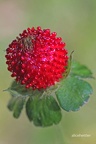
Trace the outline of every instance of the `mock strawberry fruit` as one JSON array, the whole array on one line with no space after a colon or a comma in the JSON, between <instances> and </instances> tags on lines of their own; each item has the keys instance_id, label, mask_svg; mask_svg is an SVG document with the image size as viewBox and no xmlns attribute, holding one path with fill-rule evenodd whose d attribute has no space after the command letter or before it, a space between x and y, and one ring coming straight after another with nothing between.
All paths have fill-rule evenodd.
<instances>
[{"instance_id":1,"label":"mock strawberry fruit","mask_svg":"<svg viewBox=\"0 0 96 144\"><path fill-rule=\"evenodd\" d=\"M43 30L39 27L38 26L36 30L33 26L31 29L29 28L26 30L25 30L14 40L12 42L6 50L6 56L5 56L7 60L6 63L8 66L8 70L12 73L11 76L16 78L16 82L17 81L26 86L26 88L30 88L31 87L34 89L40 89L44 88L45 89L50 86L55 84L57 82L63 77L63 73L66 71L66 67L68 63L68 61L67 50L63 47L65 47L65 43L63 43L61 37L56 37L56 33L54 32L52 32L51 34L50 29L43 29Z\"/></svg>"}]
</instances>

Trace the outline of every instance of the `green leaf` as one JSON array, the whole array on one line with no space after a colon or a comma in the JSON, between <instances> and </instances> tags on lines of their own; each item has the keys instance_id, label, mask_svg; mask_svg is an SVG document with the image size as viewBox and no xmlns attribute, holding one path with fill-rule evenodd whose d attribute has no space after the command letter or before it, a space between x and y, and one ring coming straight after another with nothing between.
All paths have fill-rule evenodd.
<instances>
[{"instance_id":1,"label":"green leaf","mask_svg":"<svg viewBox=\"0 0 96 144\"><path fill-rule=\"evenodd\" d=\"M7 106L10 111L13 111L14 106L17 99L17 97L12 97L9 102Z\"/></svg>"},{"instance_id":2,"label":"green leaf","mask_svg":"<svg viewBox=\"0 0 96 144\"><path fill-rule=\"evenodd\" d=\"M18 97L15 103L13 111L13 116L16 118L18 118L20 115L23 108L24 102L25 104L25 99L21 97Z\"/></svg>"},{"instance_id":3,"label":"green leaf","mask_svg":"<svg viewBox=\"0 0 96 144\"><path fill-rule=\"evenodd\" d=\"M13 116L16 118L18 118L20 115L23 108L24 102L25 104L25 99L22 97L18 97L20 96L16 97L12 97L9 102L7 107L9 107L7 108L11 111L13 111Z\"/></svg>"},{"instance_id":4,"label":"green leaf","mask_svg":"<svg viewBox=\"0 0 96 144\"><path fill-rule=\"evenodd\" d=\"M65 78L69 75L71 67L72 61L72 56L74 51L72 51L69 57L68 62L68 66L66 67L66 71L64 72L63 77Z\"/></svg>"},{"instance_id":5,"label":"green leaf","mask_svg":"<svg viewBox=\"0 0 96 144\"><path fill-rule=\"evenodd\" d=\"M30 97L26 103L26 112L29 119L31 122L33 119L33 110L35 109L35 105L37 105L37 102L34 98L34 100L31 98Z\"/></svg>"},{"instance_id":6,"label":"green leaf","mask_svg":"<svg viewBox=\"0 0 96 144\"><path fill-rule=\"evenodd\" d=\"M24 85L22 85L19 83L15 81L13 81L10 88L8 89L10 93L12 96L16 96L20 95L24 96L28 95L27 90Z\"/></svg>"},{"instance_id":7,"label":"green leaf","mask_svg":"<svg viewBox=\"0 0 96 144\"><path fill-rule=\"evenodd\" d=\"M41 127L49 126L53 124L53 122L50 118L49 114L50 112L45 102L45 98L42 99L38 101L37 114L35 111L34 114L35 114L33 119L33 123L37 126L43 126Z\"/></svg>"},{"instance_id":8,"label":"green leaf","mask_svg":"<svg viewBox=\"0 0 96 144\"><path fill-rule=\"evenodd\" d=\"M26 89L24 85L22 85L19 83L15 81L13 81L10 88L7 89L7 91L9 91L11 95L11 96L15 97L13 96L21 96L25 97L30 96L36 96L34 95L38 96L36 95L41 96L43 94L44 90L32 90L32 88Z\"/></svg>"},{"instance_id":9,"label":"green leaf","mask_svg":"<svg viewBox=\"0 0 96 144\"><path fill-rule=\"evenodd\" d=\"M70 75L73 76L78 76L84 78L92 78L92 73L90 69L84 65L80 64L79 62L73 61L71 67Z\"/></svg>"},{"instance_id":10,"label":"green leaf","mask_svg":"<svg viewBox=\"0 0 96 144\"><path fill-rule=\"evenodd\" d=\"M29 98L26 104L26 112L29 119L31 121L33 120L34 125L39 126L45 127L48 126L52 125L54 122L54 124L58 124L60 122L61 118L61 112L60 108L55 100L52 96L48 97L43 97L41 100L39 97Z\"/></svg>"},{"instance_id":11,"label":"green leaf","mask_svg":"<svg viewBox=\"0 0 96 144\"><path fill-rule=\"evenodd\" d=\"M46 100L46 104L48 108L50 111L50 118L53 122L54 124L58 124L60 121L62 117L60 108L55 99L51 96L49 97L47 97Z\"/></svg>"},{"instance_id":12,"label":"green leaf","mask_svg":"<svg viewBox=\"0 0 96 144\"><path fill-rule=\"evenodd\" d=\"M83 80L79 79L76 77L67 77L66 79L62 81L61 87L56 91L56 95L61 107L65 110L68 111L75 111L79 110L80 106L82 106L89 98L90 94L92 94L92 86L91 88L90 84Z\"/></svg>"}]
</instances>

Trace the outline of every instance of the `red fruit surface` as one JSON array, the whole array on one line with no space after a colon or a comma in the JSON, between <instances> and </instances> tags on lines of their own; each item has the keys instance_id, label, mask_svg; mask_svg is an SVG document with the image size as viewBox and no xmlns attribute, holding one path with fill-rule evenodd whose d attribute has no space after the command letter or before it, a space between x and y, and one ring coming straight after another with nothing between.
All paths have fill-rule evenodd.
<instances>
[{"instance_id":1,"label":"red fruit surface","mask_svg":"<svg viewBox=\"0 0 96 144\"><path fill-rule=\"evenodd\" d=\"M32 28L28 28L28 29L23 31L21 35L20 33L18 37L14 40L12 42L6 50L6 56L5 54L6 59L6 63L8 66L8 70L12 73L11 76L16 78L16 82L17 81L26 86L26 88L30 88L31 87L34 89L40 89L44 88L45 89L50 86L53 85L61 79L63 74L66 70L66 65L67 67L68 61L67 50L63 47L65 47L65 43L62 42L62 38L61 37L57 37L55 32L50 33L50 29L43 29L42 31L41 27L37 27L36 30L33 26Z\"/></svg>"}]
</instances>

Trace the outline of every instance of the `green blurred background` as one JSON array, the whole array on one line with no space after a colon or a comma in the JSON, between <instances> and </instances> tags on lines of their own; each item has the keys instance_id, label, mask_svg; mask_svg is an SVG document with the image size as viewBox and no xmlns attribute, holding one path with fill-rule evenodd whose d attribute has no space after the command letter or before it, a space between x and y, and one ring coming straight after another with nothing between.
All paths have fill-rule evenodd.
<instances>
[{"instance_id":1,"label":"green blurred background","mask_svg":"<svg viewBox=\"0 0 96 144\"><path fill-rule=\"evenodd\" d=\"M12 80L10 74L7 70L7 67L5 63L5 50L10 42L21 32L28 27L36 26L40 26L43 28L49 28L53 31L57 31L59 37L60 35L67 44L66 49L68 49L69 53L74 49L74 58L80 62L86 65L93 71L94 77L96 77L96 63L95 65L96 59L96 0L20 0L0 0L0 144L18 144L16 143L23 144L96 144L96 96L95 98L96 91L95 86L96 88L96 81L92 80L90 81L93 88L94 92L87 104L82 107L78 112L69 112L62 111L63 115L62 121L59 125L53 126L46 128L40 128L36 127L31 123L28 120L26 116L24 110L21 116L18 120L14 119L11 112L9 112L6 106L10 96L7 92L3 92L4 89L8 88ZM79 137L72 137L72 134L88 134L91 136L83 138Z\"/></svg>"}]
</instances>

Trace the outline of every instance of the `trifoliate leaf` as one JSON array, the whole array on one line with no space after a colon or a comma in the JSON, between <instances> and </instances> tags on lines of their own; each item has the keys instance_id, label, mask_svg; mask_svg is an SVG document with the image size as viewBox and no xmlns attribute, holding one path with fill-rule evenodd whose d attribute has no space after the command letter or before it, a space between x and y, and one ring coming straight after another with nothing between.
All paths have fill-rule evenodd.
<instances>
[{"instance_id":1,"label":"trifoliate leaf","mask_svg":"<svg viewBox=\"0 0 96 144\"><path fill-rule=\"evenodd\" d=\"M7 108L11 111L13 111L13 116L16 118L18 118L20 115L23 108L23 107L25 100L23 97L19 96L17 97L12 97L9 102L7 107L9 107Z\"/></svg>"},{"instance_id":2,"label":"trifoliate leaf","mask_svg":"<svg viewBox=\"0 0 96 144\"><path fill-rule=\"evenodd\" d=\"M84 65L80 64L79 62L73 61L71 65L71 69L70 74L72 76L78 76L84 78L92 78L92 73L90 69Z\"/></svg>"},{"instance_id":3,"label":"trifoliate leaf","mask_svg":"<svg viewBox=\"0 0 96 144\"><path fill-rule=\"evenodd\" d=\"M33 98L29 98L26 104L26 112L29 119L31 121L33 120L34 125L38 126L42 126L43 127L52 125L53 123L56 124L60 122L61 118L61 111L57 103L53 97L51 96L49 97L43 97L42 99L34 97L34 100Z\"/></svg>"},{"instance_id":4,"label":"trifoliate leaf","mask_svg":"<svg viewBox=\"0 0 96 144\"><path fill-rule=\"evenodd\" d=\"M83 80L79 79L76 77L69 77L71 76L68 77L64 80L63 80L60 88L56 91L56 95L61 107L65 110L68 111L77 111L80 107L81 106L89 99L90 94L92 94L92 88L89 83Z\"/></svg>"}]
</instances>

